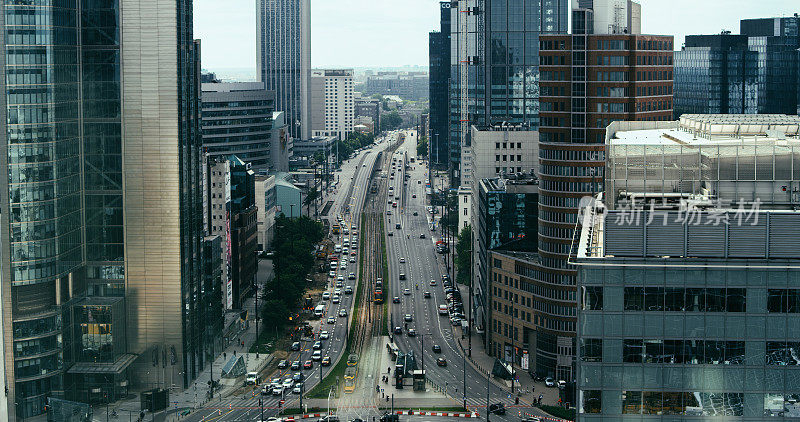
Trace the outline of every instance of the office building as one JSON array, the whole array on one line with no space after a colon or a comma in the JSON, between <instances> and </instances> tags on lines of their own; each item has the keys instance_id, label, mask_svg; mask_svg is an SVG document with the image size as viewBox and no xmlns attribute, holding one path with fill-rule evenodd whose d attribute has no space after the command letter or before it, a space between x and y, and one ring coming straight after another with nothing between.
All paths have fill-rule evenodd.
<instances>
[{"instance_id":1,"label":"office building","mask_svg":"<svg viewBox=\"0 0 800 422\"><path fill-rule=\"evenodd\" d=\"M430 163L436 166L447 166L449 151L449 134L448 125L450 104L449 99L449 84L451 59L450 55L451 41L451 27L450 23L451 15L451 1L440 1L440 31L429 32L429 82L430 134L429 138L430 152Z\"/></svg>"},{"instance_id":2,"label":"office building","mask_svg":"<svg viewBox=\"0 0 800 422\"><path fill-rule=\"evenodd\" d=\"M491 178L481 179L478 183L475 208L473 234L473 280L472 284L473 300L473 318L475 326L488 327L485 333L486 341L493 355L500 357L503 355L494 353L500 351L506 342L496 338L498 323L493 317L497 312L508 312L508 308L497 310L498 303L495 299L498 289L492 278L492 265L489 260L491 251L498 250L514 250L524 252L535 252L537 248L538 204L539 200L539 183L536 176L520 174L510 178ZM499 330L501 334L509 335L508 331Z\"/></svg>"},{"instance_id":3,"label":"office building","mask_svg":"<svg viewBox=\"0 0 800 422\"><path fill-rule=\"evenodd\" d=\"M354 123L359 122L366 125L367 121L358 119L370 119L368 120L372 128L372 133L377 135L380 131L380 125L381 103L378 99L367 97L363 97L360 93L356 92L354 94Z\"/></svg>"},{"instance_id":4,"label":"office building","mask_svg":"<svg viewBox=\"0 0 800 422\"><path fill-rule=\"evenodd\" d=\"M468 167L471 154L471 141L469 137L469 125L488 127L505 123L528 130L537 130L539 126L538 53L540 34L567 32L568 0L527 0L509 3L502 2L486 3L476 0L465 0L465 6L470 12L460 13L457 7L451 8L451 43L450 74L449 142L451 181L454 187L462 184L462 164ZM462 62L466 64L466 109L468 122L463 146L461 136L461 82ZM463 37L467 40L466 57L461 48L460 21L466 18L467 32Z\"/></svg>"},{"instance_id":5,"label":"office building","mask_svg":"<svg viewBox=\"0 0 800 422\"><path fill-rule=\"evenodd\" d=\"M758 82L758 53L749 49L747 36L724 33L714 35L690 35L685 37L685 43L681 50L675 52L674 79L674 115L706 113L717 114L757 114Z\"/></svg>"},{"instance_id":6,"label":"office building","mask_svg":"<svg viewBox=\"0 0 800 422\"><path fill-rule=\"evenodd\" d=\"M588 9L593 11L591 24L590 28L594 34L641 34L641 5L635 1L629 0L577 0L577 9Z\"/></svg>"},{"instance_id":7,"label":"office building","mask_svg":"<svg viewBox=\"0 0 800 422\"><path fill-rule=\"evenodd\" d=\"M292 139L307 139L311 137L311 118L309 88L311 68L311 0L257 0L256 45L256 57L257 75L267 90L276 92L275 109L286 112L285 119Z\"/></svg>"},{"instance_id":8,"label":"office building","mask_svg":"<svg viewBox=\"0 0 800 422\"><path fill-rule=\"evenodd\" d=\"M235 156L221 157L208 156L205 173L204 212L205 232L213 236L219 236L226 247L220 250L221 258L225 263L221 276L224 284L221 289L222 293L222 303L225 309L240 309L245 298L251 294L256 270L255 253L258 245L255 185L255 175L249 165Z\"/></svg>"},{"instance_id":9,"label":"office building","mask_svg":"<svg viewBox=\"0 0 800 422\"><path fill-rule=\"evenodd\" d=\"M324 136L332 136L344 141L353 130L354 110L353 69L316 69L311 72L310 93L311 97L311 131L313 137Z\"/></svg>"},{"instance_id":10,"label":"office building","mask_svg":"<svg viewBox=\"0 0 800 422\"><path fill-rule=\"evenodd\" d=\"M685 46L675 54L675 118L685 113L773 114L777 113L796 114L798 109L798 88L799 68L797 51L800 47L799 25L800 17L796 14L788 17L740 20L740 35L733 35L728 31L713 35L686 36Z\"/></svg>"},{"instance_id":11,"label":"office building","mask_svg":"<svg viewBox=\"0 0 800 422\"><path fill-rule=\"evenodd\" d=\"M153 13L141 13L140 0L121 0L117 3L86 3L80 4L46 1L4 3L4 36L0 48L6 75L0 88L4 111L0 149L0 185L6 194L0 200L0 258L5 386L5 420L16 421L42 414L48 397L94 404L116 400L134 389L186 387L205 363L208 334L203 330L205 314L202 294L202 210L200 190L200 44L192 39L191 1L181 1L148 5ZM96 336L101 323L111 329L109 336Z\"/></svg>"},{"instance_id":12,"label":"office building","mask_svg":"<svg viewBox=\"0 0 800 422\"><path fill-rule=\"evenodd\" d=\"M255 184L257 215L257 224L258 250L263 251L270 250L274 238L276 207L276 178L274 174L272 175L256 175Z\"/></svg>"},{"instance_id":13,"label":"office building","mask_svg":"<svg viewBox=\"0 0 800 422\"><path fill-rule=\"evenodd\" d=\"M252 166L255 171L262 172L287 171L290 152L290 143L284 112L275 112L275 93L264 89L264 84L259 82L242 82L238 83L202 83L202 124L204 152L213 157L225 157L235 155Z\"/></svg>"},{"instance_id":14,"label":"office building","mask_svg":"<svg viewBox=\"0 0 800 422\"><path fill-rule=\"evenodd\" d=\"M567 261L576 223L577 209L581 197L591 195L602 190L605 127L616 120L670 120L672 115L672 36L593 33L593 10L576 8L573 12L573 35L540 35L540 98L541 106L539 156L540 189L538 263L533 284L526 287L537 293L534 303L534 323L537 328L532 338L533 361L531 371L541 376L549 376L570 382L574 377L575 303L573 297L576 270Z\"/></svg>"},{"instance_id":15,"label":"office building","mask_svg":"<svg viewBox=\"0 0 800 422\"><path fill-rule=\"evenodd\" d=\"M428 99L428 87L429 79L427 73L413 72L378 72L378 75L367 75L363 92L367 95L379 94L382 95L394 95L408 101L424 101Z\"/></svg>"},{"instance_id":16,"label":"office building","mask_svg":"<svg viewBox=\"0 0 800 422\"><path fill-rule=\"evenodd\" d=\"M464 186L477 186L471 181L489 178L505 178L524 173L535 175L538 168L539 132L527 130L521 127L513 127L506 125L498 125L493 127L480 128L473 126L471 134L472 144L469 171L464 170L462 181Z\"/></svg>"},{"instance_id":17,"label":"office building","mask_svg":"<svg viewBox=\"0 0 800 422\"><path fill-rule=\"evenodd\" d=\"M276 215L282 215L289 218L297 218L302 216L303 195L302 190L293 183L293 179L289 173L276 173L275 180Z\"/></svg>"},{"instance_id":18,"label":"office building","mask_svg":"<svg viewBox=\"0 0 800 422\"><path fill-rule=\"evenodd\" d=\"M678 122L614 122L608 127L605 189L582 209L582 222L574 258L579 270L578 342L580 349L577 380L579 421L656 420L742 420L763 421L800 416L797 405L800 388L800 309L800 272L796 244L800 222L800 175L795 164L800 156L800 117L782 115L683 115Z\"/></svg>"}]
</instances>

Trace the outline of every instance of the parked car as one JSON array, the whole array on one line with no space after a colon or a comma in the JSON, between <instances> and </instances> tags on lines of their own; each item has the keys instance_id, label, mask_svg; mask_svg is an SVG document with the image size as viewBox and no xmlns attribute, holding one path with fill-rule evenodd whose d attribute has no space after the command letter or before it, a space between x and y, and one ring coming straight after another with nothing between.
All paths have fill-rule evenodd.
<instances>
[{"instance_id":1,"label":"parked car","mask_svg":"<svg viewBox=\"0 0 800 422\"><path fill-rule=\"evenodd\" d=\"M549 377L545 378L544 382L547 387L555 387L555 381L553 378Z\"/></svg>"}]
</instances>

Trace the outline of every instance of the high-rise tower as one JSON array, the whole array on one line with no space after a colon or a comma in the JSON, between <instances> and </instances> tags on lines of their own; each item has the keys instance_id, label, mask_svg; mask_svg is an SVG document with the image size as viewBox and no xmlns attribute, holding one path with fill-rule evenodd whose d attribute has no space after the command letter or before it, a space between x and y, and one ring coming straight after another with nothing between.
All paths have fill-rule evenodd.
<instances>
[{"instance_id":1,"label":"high-rise tower","mask_svg":"<svg viewBox=\"0 0 800 422\"><path fill-rule=\"evenodd\" d=\"M267 90L275 91L276 95L275 109L286 113L286 119L292 138L309 139L311 132L311 122L309 102L309 89L311 66L311 0L258 0L256 33L257 49L257 73L259 80L265 83Z\"/></svg>"}]
</instances>

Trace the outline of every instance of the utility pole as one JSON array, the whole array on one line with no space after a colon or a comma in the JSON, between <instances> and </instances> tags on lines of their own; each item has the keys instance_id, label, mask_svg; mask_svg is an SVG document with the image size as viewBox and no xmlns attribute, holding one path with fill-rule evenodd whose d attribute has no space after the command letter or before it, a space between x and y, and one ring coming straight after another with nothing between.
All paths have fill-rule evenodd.
<instances>
[{"instance_id":1,"label":"utility pole","mask_svg":"<svg viewBox=\"0 0 800 422\"><path fill-rule=\"evenodd\" d=\"M486 408L487 414L486 418L487 422L489 422L490 416L490 402L489 404L490 396L490 372L487 372L487 390L486 401L487 399Z\"/></svg>"}]
</instances>

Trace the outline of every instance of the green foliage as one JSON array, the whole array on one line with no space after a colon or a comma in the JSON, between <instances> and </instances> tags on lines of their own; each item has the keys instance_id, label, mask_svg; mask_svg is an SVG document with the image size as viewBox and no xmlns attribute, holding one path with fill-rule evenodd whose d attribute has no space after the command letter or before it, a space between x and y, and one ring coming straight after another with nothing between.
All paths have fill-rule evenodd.
<instances>
[{"instance_id":1,"label":"green foliage","mask_svg":"<svg viewBox=\"0 0 800 422\"><path fill-rule=\"evenodd\" d=\"M417 157L427 157L428 151L428 142L427 138L423 136L424 137L419 137L417 143Z\"/></svg>"},{"instance_id":2,"label":"green foliage","mask_svg":"<svg viewBox=\"0 0 800 422\"><path fill-rule=\"evenodd\" d=\"M566 409L562 407L546 405L540 405L536 407L538 407L545 412L558 418L565 419L571 421L575 421L576 413L575 409Z\"/></svg>"},{"instance_id":3,"label":"green foliage","mask_svg":"<svg viewBox=\"0 0 800 422\"><path fill-rule=\"evenodd\" d=\"M317 163L319 164L323 164L325 160L325 154L321 151L316 151L313 156L313 160Z\"/></svg>"},{"instance_id":4,"label":"green foliage","mask_svg":"<svg viewBox=\"0 0 800 422\"><path fill-rule=\"evenodd\" d=\"M351 132L345 141L336 141L332 148L334 154L336 153L338 147L338 161L341 162L352 154L357 149L362 148L374 143L375 138L374 134L369 133Z\"/></svg>"},{"instance_id":5,"label":"green foliage","mask_svg":"<svg viewBox=\"0 0 800 422\"><path fill-rule=\"evenodd\" d=\"M402 118L396 110L391 112L382 114L381 117L381 131L388 131L393 130L399 128L402 123Z\"/></svg>"},{"instance_id":6,"label":"green foliage","mask_svg":"<svg viewBox=\"0 0 800 422\"><path fill-rule=\"evenodd\" d=\"M267 282L263 296L266 303L263 307L262 316L266 326L273 326L281 328L288 324L288 315L297 309L306 287L306 279L313 268L314 262L314 246L324 238L324 229L322 224L305 217L290 219L282 214L276 217L273 266L276 276Z\"/></svg>"},{"instance_id":7,"label":"green foliage","mask_svg":"<svg viewBox=\"0 0 800 422\"><path fill-rule=\"evenodd\" d=\"M470 252L472 241L472 235L471 226L468 226L459 231L456 248L456 279L458 283L468 285L470 278L470 269L472 262L472 256Z\"/></svg>"}]
</instances>

